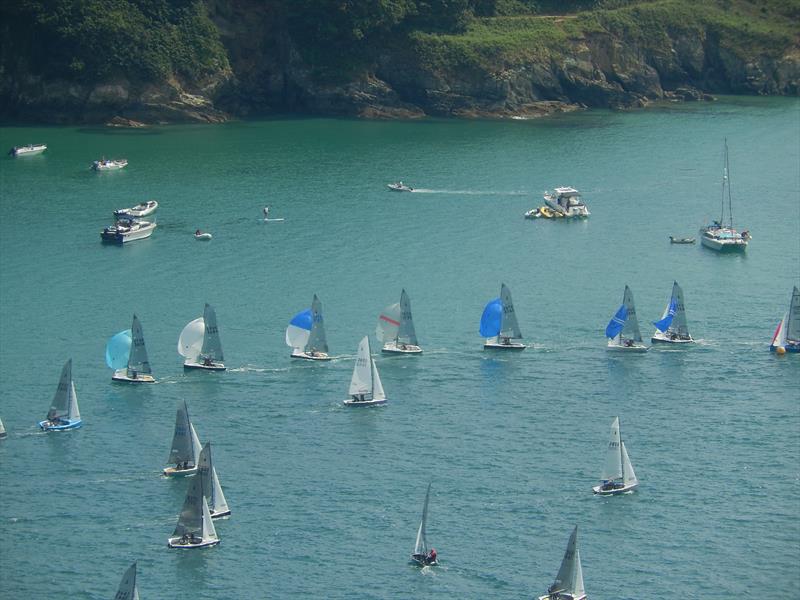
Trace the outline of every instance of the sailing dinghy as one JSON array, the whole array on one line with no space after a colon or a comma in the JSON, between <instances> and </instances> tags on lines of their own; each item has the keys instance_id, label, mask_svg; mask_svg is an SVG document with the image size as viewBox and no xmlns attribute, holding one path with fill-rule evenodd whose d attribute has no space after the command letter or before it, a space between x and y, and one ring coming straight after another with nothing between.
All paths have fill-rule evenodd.
<instances>
[{"instance_id":1,"label":"sailing dinghy","mask_svg":"<svg viewBox=\"0 0 800 600\"><path fill-rule=\"evenodd\" d=\"M359 344L356 361L351 379L349 390L350 398L344 401L345 406L374 406L386 404L386 396L374 361L371 356L371 350L368 336L365 336Z\"/></svg>"},{"instance_id":2,"label":"sailing dinghy","mask_svg":"<svg viewBox=\"0 0 800 600\"><path fill-rule=\"evenodd\" d=\"M0 439L3 439L7 437L7 433L1 419L0 420Z\"/></svg>"},{"instance_id":3,"label":"sailing dinghy","mask_svg":"<svg viewBox=\"0 0 800 600\"><path fill-rule=\"evenodd\" d=\"M202 493L208 505L210 514L212 519L224 517L231 514L230 510L223 492L214 466L212 461L211 446L211 442L207 442L200 452L199 458L198 475L201 481Z\"/></svg>"},{"instance_id":4,"label":"sailing dinghy","mask_svg":"<svg viewBox=\"0 0 800 600\"><path fill-rule=\"evenodd\" d=\"M616 350L630 352L645 352L649 349L643 343L636 314L632 292L626 284L624 292L623 302L607 326L606 333L608 340L607 346L609 350Z\"/></svg>"},{"instance_id":5,"label":"sailing dinghy","mask_svg":"<svg viewBox=\"0 0 800 600\"><path fill-rule=\"evenodd\" d=\"M523 339L517 320L510 292L506 284L501 284L501 290L500 297L492 300L485 306L481 319L479 332L486 340L483 349L518 350L524 350L526 345L516 340Z\"/></svg>"},{"instance_id":6,"label":"sailing dinghy","mask_svg":"<svg viewBox=\"0 0 800 600\"><path fill-rule=\"evenodd\" d=\"M638 482L624 443L621 439L619 421L619 417L615 417L611 427L611 434L602 475L601 484L593 487L594 493L601 495L615 495L631 491L638 487Z\"/></svg>"},{"instance_id":7,"label":"sailing dinghy","mask_svg":"<svg viewBox=\"0 0 800 600\"><path fill-rule=\"evenodd\" d=\"M433 566L438 564L437 553L434 548L428 549L426 534L426 530L431 484L429 483L426 493L421 521L418 530L414 551L411 557L412 562L420 566Z\"/></svg>"},{"instance_id":8,"label":"sailing dinghy","mask_svg":"<svg viewBox=\"0 0 800 600\"><path fill-rule=\"evenodd\" d=\"M212 546L220 542L213 523L207 502L202 491L202 481L201 477L196 477L190 482L184 504L175 529L168 541L168 546L172 548L191 549Z\"/></svg>"},{"instance_id":9,"label":"sailing dinghy","mask_svg":"<svg viewBox=\"0 0 800 600\"><path fill-rule=\"evenodd\" d=\"M45 431L60 431L79 428L82 424L74 383L72 379L72 359L69 359L63 366L57 389L52 401L51 406L44 421L39 422L39 427Z\"/></svg>"},{"instance_id":10,"label":"sailing dinghy","mask_svg":"<svg viewBox=\"0 0 800 600\"><path fill-rule=\"evenodd\" d=\"M554 583L548 589L547 594L540 596L538 600L582 600L587 598L584 587L580 555L577 545L577 527L576 525L569 539L566 551Z\"/></svg>"},{"instance_id":11,"label":"sailing dinghy","mask_svg":"<svg viewBox=\"0 0 800 600\"><path fill-rule=\"evenodd\" d=\"M421 354L423 350L419 347L412 318L410 300L404 288L401 293L400 302L386 307L379 317L376 329L376 338L384 344L381 351L385 353L396 354Z\"/></svg>"},{"instance_id":12,"label":"sailing dinghy","mask_svg":"<svg viewBox=\"0 0 800 600\"><path fill-rule=\"evenodd\" d=\"M126 571L122 578L117 592L113 600L140 600L136 579L137 577L137 565L135 561Z\"/></svg>"},{"instance_id":13,"label":"sailing dinghy","mask_svg":"<svg viewBox=\"0 0 800 600\"><path fill-rule=\"evenodd\" d=\"M130 383L155 383L152 373L143 336L142 328L137 316L134 313L131 329L120 332L110 338L106 347L106 362L109 367L115 370L111 381Z\"/></svg>"},{"instance_id":14,"label":"sailing dinghy","mask_svg":"<svg viewBox=\"0 0 800 600\"><path fill-rule=\"evenodd\" d=\"M662 343L685 344L694 342L689 333L686 319L684 301L682 289L675 280L673 287L671 297L660 320L653 322L656 328L651 340L654 343Z\"/></svg>"},{"instance_id":15,"label":"sailing dinghy","mask_svg":"<svg viewBox=\"0 0 800 600\"><path fill-rule=\"evenodd\" d=\"M189 416L188 408L185 399L177 408L174 432L168 463L174 463L176 467L168 467L163 469L163 475L168 476L183 476L196 474L201 447L200 442Z\"/></svg>"},{"instance_id":16,"label":"sailing dinghy","mask_svg":"<svg viewBox=\"0 0 800 600\"><path fill-rule=\"evenodd\" d=\"M184 369L197 369L215 371L222 371L226 370L221 342L214 308L206 302L203 316L188 323L181 332L178 342L178 353L185 358Z\"/></svg>"},{"instance_id":17,"label":"sailing dinghy","mask_svg":"<svg viewBox=\"0 0 800 600\"><path fill-rule=\"evenodd\" d=\"M794 285L788 312L784 316L777 328L770 346L770 350L782 354L786 352L800 352L800 290Z\"/></svg>"},{"instance_id":18,"label":"sailing dinghy","mask_svg":"<svg viewBox=\"0 0 800 600\"><path fill-rule=\"evenodd\" d=\"M322 311L322 304L315 294L310 308L295 315L291 320L286 330L285 340L287 345L292 348L291 358L321 361L331 360L325 333Z\"/></svg>"}]
</instances>

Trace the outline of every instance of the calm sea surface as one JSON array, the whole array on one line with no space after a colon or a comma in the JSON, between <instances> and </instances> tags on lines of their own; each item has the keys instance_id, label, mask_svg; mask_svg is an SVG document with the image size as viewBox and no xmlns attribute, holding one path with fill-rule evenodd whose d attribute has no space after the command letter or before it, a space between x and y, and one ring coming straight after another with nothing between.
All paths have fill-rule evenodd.
<instances>
[{"instance_id":1,"label":"calm sea surface","mask_svg":"<svg viewBox=\"0 0 800 600\"><path fill-rule=\"evenodd\" d=\"M586 590L593 599L740 598L767 589L775 599L800 596L800 355L778 357L767 351L771 336L800 280L800 103L795 99L732 99L626 113L594 111L529 122L288 120L126 130L95 128L1 128L0 149L41 140L50 146L45 155L0 161L0 415L10 434L0 445L0 598L111 598L128 563L138 560L141 599L314 598L521 598L544 593L555 577L571 528L577 523ZM201 440L213 440L215 463L233 515L216 523L221 545L200 552L166 548L185 495L186 481L163 479L178 401L186 399ZM390 404L370 411L343 409L358 341L373 331L381 308L398 301L402 287L408 291L424 355L376 358ZM645 355L613 356L606 351L603 330L630 284L646 339L667 302L674 279L683 286L694 348L654 348ZM729 139L734 222L754 235L746 256L723 256L698 246L670 246L668 236L695 236L700 225L719 215L723 141ZM103 358L107 337L129 327L134 312L140 316L157 386L113 386ZM184 372L176 347L181 327L202 313L205 301L216 306L228 373ZM501 281L511 288L528 351L508 356L484 352L477 328L483 305L498 295ZM309 306L315 292L323 303L333 363L293 363L283 339L289 317ZM611 420L616 414L642 486L636 494L605 499L590 493L600 476ZM160 202L154 236L121 248L101 246L99 235L114 210L153 197ZM85 427L65 434L42 434L35 425L46 415L63 363L70 357ZM580 189L593 214L586 222L525 221L522 213L541 204L541 191L565 184ZM422 571L408 565L427 483L433 482L428 533L443 566ZM122 172L93 173L89 163L102 156L130 159ZM393 194L385 185L402 178L421 193ZM283 222L263 223L260 210L267 203ZM197 227L214 233L208 244L193 240Z\"/></svg>"}]
</instances>

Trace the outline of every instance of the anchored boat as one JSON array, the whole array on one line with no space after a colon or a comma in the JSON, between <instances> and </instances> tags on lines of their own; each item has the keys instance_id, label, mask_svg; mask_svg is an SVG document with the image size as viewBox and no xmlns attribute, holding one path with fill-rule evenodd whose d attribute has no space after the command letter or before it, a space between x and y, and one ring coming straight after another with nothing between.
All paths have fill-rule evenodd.
<instances>
[{"instance_id":1,"label":"anchored boat","mask_svg":"<svg viewBox=\"0 0 800 600\"><path fill-rule=\"evenodd\" d=\"M113 214L115 218L122 218L126 217L131 218L139 218L147 216L155 212L159 205L157 201L153 200L147 200L149 201L142 202L132 207L115 210Z\"/></svg>"},{"instance_id":2,"label":"anchored boat","mask_svg":"<svg viewBox=\"0 0 800 600\"><path fill-rule=\"evenodd\" d=\"M150 237L157 226L155 222L125 217L118 220L112 225L105 227L101 233L101 239L103 243L122 245L126 243Z\"/></svg>"},{"instance_id":3,"label":"anchored boat","mask_svg":"<svg viewBox=\"0 0 800 600\"><path fill-rule=\"evenodd\" d=\"M719 220L700 229L699 233L702 245L710 249L720 252L743 252L746 248L751 237L748 231L739 232L733 227L729 163L727 140L724 142L724 160L722 186L721 215Z\"/></svg>"},{"instance_id":4,"label":"anchored boat","mask_svg":"<svg viewBox=\"0 0 800 600\"><path fill-rule=\"evenodd\" d=\"M47 150L47 144L29 144L24 146L16 146L12 147L8 154L14 157L39 154Z\"/></svg>"},{"instance_id":5,"label":"anchored boat","mask_svg":"<svg viewBox=\"0 0 800 600\"><path fill-rule=\"evenodd\" d=\"M180 355L185 357L184 369L197 369L217 371L225 371L223 352L214 308L206 303L204 309L204 315L188 323L181 332L178 342L178 351Z\"/></svg>"},{"instance_id":6,"label":"anchored boat","mask_svg":"<svg viewBox=\"0 0 800 600\"><path fill-rule=\"evenodd\" d=\"M122 169L128 165L127 159L107 159L103 158L92 162L92 169L96 171L109 171Z\"/></svg>"}]
</instances>

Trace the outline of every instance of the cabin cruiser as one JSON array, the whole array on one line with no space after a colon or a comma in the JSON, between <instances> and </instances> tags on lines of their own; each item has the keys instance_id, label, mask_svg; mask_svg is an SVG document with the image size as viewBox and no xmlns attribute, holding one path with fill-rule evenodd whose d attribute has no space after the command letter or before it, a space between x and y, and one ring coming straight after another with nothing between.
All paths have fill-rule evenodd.
<instances>
[{"instance_id":1,"label":"cabin cruiser","mask_svg":"<svg viewBox=\"0 0 800 600\"><path fill-rule=\"evenodd\" d=\"M15 157L20 156L38 154L44 152L47 148L46 144L30 144L23 146L16 146L11 148L8 154Z\"/></svg>"},{"instance_id":2,"label":"cabin cruiser","mask_svg":"<svg viewBox=\"0 0 800 600\"><path fill-rule=\"evenodd\" d=\"M154 200L147 200L149 201L142 202L132 207L115 210L114 215L115 218L130 217L138 218L147 216L153 213L158 207L158 202Z\"/></svg>"},{"instance_id":3,"label":"cabin cruiser","mask_svg":"<svg viewBox=\"0 0 800 600\"><path fill-rule=\"evenodd\" d=\"M93 162L92 169L96 171L101 171L118 170L124 168L128 163L127 159L107 159L103 158Z\"/></svg>"},{"instance_id":4,"label":"cabin cruiser","mask_svg":"<svg viewBox=\"0 0 800 600\"><path fill-rule=\"evenodd\" d=\"M544 200L549 208L565 217L588 217L590 213L586 204L582 201L580 193L572 187L564 187L562 188L555 188L553 192L544 192Z\"/></svg>"},{"instance_id":5,"label":"cabin cruiser","mask_svg":"<svg viewBox=\"0 0 800 600\"><path fill-rule=\"evenodd\" d=\"M101 232L101 239L104 243L108 243L121 245L127 242L146 238L150 236L157 225L156 223L137 219L124 218L118 220L115 224L107 227Z\"/></svg>"},{"instance_id":6,"label":"cabin cruiser","mask_svg":"<svg viewBox=\"0 0 800 600\"><path fill-rule=\"evenodd\" d=\"M405 184L401 181L397 182L398 183L387 184L388 188L393 191L404 192L411 192L415 189Z\"/></svg>"}]
</instances>

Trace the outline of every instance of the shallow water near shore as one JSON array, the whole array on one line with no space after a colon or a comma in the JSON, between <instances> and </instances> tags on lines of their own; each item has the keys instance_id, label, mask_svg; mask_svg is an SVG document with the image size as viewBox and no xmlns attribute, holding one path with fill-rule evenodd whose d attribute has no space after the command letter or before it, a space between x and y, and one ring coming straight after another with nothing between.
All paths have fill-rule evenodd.
<instances>
[{"instance_id":1,"label":"shallow water near shore","mask_svg":"<svg viewBox=\"0 0 800 600\"><path fill-rule=\"evenodd\" d=\"M591 111L532 121L449 121L381 122L299 119L127 129L0 127L0 148L43 141L50 147L44 155L0 161L0 415L10 435L0 443L0 597L109 599L130 562L138 560L141 598L494 598L539 596L552 583L575 523L589 598L743 597L768 588L775 598L798 595L800 550L800 356L768 353L769 342L800 275L800 103L795 99L727 98L713 104L689 104L625 113ZM222 544L195 552L166 548L183 502L187 482L159 476L168 454L177 402L186 399L201 441L212 440L216 467L233 515L215 523ZM343 408L359 339L374 332L378 312L399 299L401 288L408 290L423 356L375 356L389 401L385 408L354 410ZM604 328L630 284L645 339L667 303L673 279L683 286L690 332L699 342L691 348L654 347L645 355L614 355L605 350ZM723 138L729 140L734 223L754 236L745 255L723 256L696 245L670 245L668 237L697 236L698 227L719 216ZM157 385L145 387L113 386L103 358L107 337L129 327L134 312L140 317ZM228 372L183 372L176 339L185 323L201 315L205 301L216 307ZM483 352L477 326L484 304L498 295L501 281L509 285L528 350L510 355ZM282 338L290 316L309 306L314 292L322 299L332 363L293 363ZM611 421L616 414L641 487L634 495L595 498ZM152 197L160 202L154 236L119 248L101 245L99 235L113 211ZM84 427L62 435L39 433L65 359L71 358ZM593 215L582 222L526 221L521 215L541 203L541 191L567 185L579 188ZM428 481L433 481L427 537L440 554L441 568L420 570L408 565ZM120 172L93 173L88 166L100 156L128 158L130 165ZM417 193L390 193L385 184L402 179ZM211 242L198 243L192 235L197 228L213 233ZM283 222L263 222L264 205Z\"/></svg>"}]
</instances>

